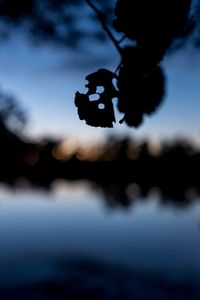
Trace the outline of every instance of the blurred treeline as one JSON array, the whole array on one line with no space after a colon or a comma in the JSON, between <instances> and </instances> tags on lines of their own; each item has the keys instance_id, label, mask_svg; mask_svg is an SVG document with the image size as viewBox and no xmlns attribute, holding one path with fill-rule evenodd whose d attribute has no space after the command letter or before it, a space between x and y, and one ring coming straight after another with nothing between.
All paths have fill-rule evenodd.
<instances>
[{"instance_id":1,"label":"blurred treeline","mask_svg":"<svg viewBox=\"0 0 200 300\"><path fill-rule=\"evenodd\" d=\"M156 143L151 140L138 141L131 137L124 137L110 136L103 142L99 142L95 144L75 144L70 138L65 140L54 139L50 137L39 141L33 141L25 139L22 134L20 129L25 120L25 118L12 98L9 102L6 98L7 105L1 105L0 112L0 137L1 141L0 152L0 181L8 184L12 186L37 186L50 188L53 182L58 179L71 180L88 180L103 188L104 193L120 199L125 205L128 204L131 189L135 189L135 185L139 186L141 195L146 196L152 188L156 188L161 191L163 195L168 198L179 199L188 199L195 194L200 192L200 181L199 177L200 161L200 147L199 147L187 139L180 138L171 142L167 141Z\"/></svg>"}]
</instances>

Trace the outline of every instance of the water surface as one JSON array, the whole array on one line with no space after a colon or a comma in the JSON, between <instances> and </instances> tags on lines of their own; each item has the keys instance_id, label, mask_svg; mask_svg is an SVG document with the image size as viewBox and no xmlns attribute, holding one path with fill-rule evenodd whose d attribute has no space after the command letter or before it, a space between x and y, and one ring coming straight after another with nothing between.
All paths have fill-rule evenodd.
<instances>
[{"instance_id":1,"label":"water surface","mask_svg":"<svg viewBox=\"0 0 200 300\"><path fill-rule=\"evenodd\" d=\"M102 290L104 294L100 297L101 293L94 294L92 299L117 299L122 291L128 300L137 295L138 299L154 299L165 299L163 295L172 299L200 299L200 202L198 198L186 206L164 205L157 194L150 194L146 199L139 197L127 208L118 207L114 209L107 207L104 197L87 183L81 182L74 184L69 184L62 188L50 192L39 190L17 190L1 189L0 202L0 295L8 295L9 299L26 299L27 295L32 295L32 299L42 292L42 299L51 299L48 292L49 287L56 286L56 290L63 291L64 295L80 293L82 296L87 292ZM58 292L55 299L63 299ZM123 290L114 292L110 292L119 288ZM146 284L149 288L144 291Z\"/></svg>"}]
</instances>

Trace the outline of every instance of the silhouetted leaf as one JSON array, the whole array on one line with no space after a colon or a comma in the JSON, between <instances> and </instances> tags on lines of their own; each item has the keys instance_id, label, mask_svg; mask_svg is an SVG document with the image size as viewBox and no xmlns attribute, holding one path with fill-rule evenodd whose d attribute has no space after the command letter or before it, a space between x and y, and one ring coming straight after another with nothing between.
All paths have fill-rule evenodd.
<instances>
[{"instance_id":1,"label":"silhouetted leaf","mask_svg":"<svg viewBox=\"0 0 200 300\"><path fill-rule=\"evenodd\" d=\"M85 85L88 89L88 93L84 94L77 92L75 98L75 104L78 109L79 118L86 121L86 124L97 127L113 127L113 122L115 122L115 118L113 106L112 99L117 96L117 92L113 84L113 79L116 77L114 73L106 69L99 69L97 72L90 74L85 78L89 83ZM94 99L91 97L94 96Z\"/></svg>"},{"instance_id":2,"label":"silhouetted leaf","mask_svg":"<svg viewBox=\"0 0 200 300\"><path fill-rule=\"evenodd\" d=\"M115 11L116 16L114 23L114 27L117 31L122 32L129 38L138 42L138 46L142 46L155 49L159 48L165 50L170 46L174 39L184 37L188 33L187 28L189 13L192 0L156 0L152 1L146 0L117 0Z\"/></svg>"},{"instance_id":3,"label":"silhouetted leaf","mask_svg":"<svg viewBox=\"0 0 200 300\"><path fill-rule=\"evenodd\" d=\"M142 122L144 114L149 114L153 113L160 104L163 99L164 93L164 76L161 67L156 64L152 63L150 58L145 56L145 54L138 48L131 47L127 47L123 53L124 53L121 66L119 71L118 82L119 95L118 106L119 111L124 113L125 115L123 119L120 123L124 121L130 126L138 127Z\"/></svg>"}]
</instances>

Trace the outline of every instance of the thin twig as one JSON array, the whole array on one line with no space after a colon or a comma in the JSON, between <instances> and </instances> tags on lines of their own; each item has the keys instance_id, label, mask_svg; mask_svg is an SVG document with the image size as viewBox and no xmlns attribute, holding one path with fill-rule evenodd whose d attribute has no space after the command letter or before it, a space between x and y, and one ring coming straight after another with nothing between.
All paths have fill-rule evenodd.
<instances>
[{"instance_id":1,"label":"thin twig","mask_svg":"<svg viewBox=\"0 0 200 300\"><path fill-rule=\"evenodd\" d=\"M122 65L122 62L120 62L117 67L114 73L117 74L117 73Z\"/></svg>"},{"instance_id":2,"label":"thin twig","mask_svg":"<svg viewBox=\"0 0 200 300\"><path fill-rule=\"evenodd\" d=\"M122 43L126 38L126 36L124 34L119 41L118 39L118 44Z\"/></svg>"},{"instance_id":3,"label":"thin twig","mask_svg":"<svg viewBox=\"0 0 200 300\"><path fill-rule=\"evenodd\" d=\"M122 54L122 50L117 41L110 30L107 26L107 24L105 22L105 15L95 6L93 2L89 0L85 0L86 3L93 9L97 16L97 17L99 20L104 30L107 34L113 43L120 54L121 56Z\"/></svg>"}]
</instances>

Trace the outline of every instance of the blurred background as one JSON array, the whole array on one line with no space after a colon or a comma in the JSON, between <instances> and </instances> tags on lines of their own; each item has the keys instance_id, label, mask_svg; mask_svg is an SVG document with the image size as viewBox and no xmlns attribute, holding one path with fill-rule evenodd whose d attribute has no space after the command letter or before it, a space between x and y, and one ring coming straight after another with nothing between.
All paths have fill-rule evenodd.
<instances>
[{"instance_id":1,"label":"blurred background","mask_svg":"<svg viewBox=\"0 0 200 300\"><path fill-rule=\"evenodd\" d=\"M99 68L105 68L114 72L120 61L120 56L102 28L97 16L86 1L54 0L36 0L24 1L0 0L0 7L0 223L0 298L5 299L89 299L200 299L200 200L199 196L200 190L199 170L200 166L199 85L200 71L199 30L199 1L192 1L190 14L195 20L195 26L190 37L185 38L180 44L167 52L161 64L165 73L166 89L164 99L155 114L147 117L139 128L135 129L118 122L123 116L116 112L116 122L113 128L90 127L79 119L74 101L76 91L84 91L85 77ZM102 1L94 0L95 5L108 16L108 27L112 24L116 0ZM116 32L116 38L120 38L120 34Z\"/></svg>"}]
</instances>

